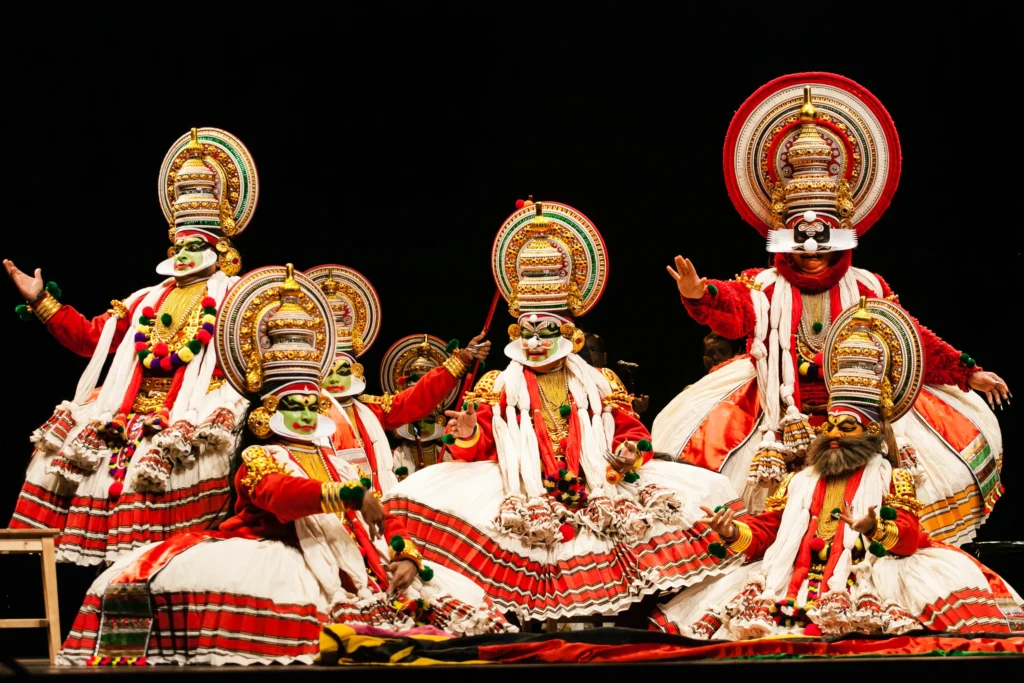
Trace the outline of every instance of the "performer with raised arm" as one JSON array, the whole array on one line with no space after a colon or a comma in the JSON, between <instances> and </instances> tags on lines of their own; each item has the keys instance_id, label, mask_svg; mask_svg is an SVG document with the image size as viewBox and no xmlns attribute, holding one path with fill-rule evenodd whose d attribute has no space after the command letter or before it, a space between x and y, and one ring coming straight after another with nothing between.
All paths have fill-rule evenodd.
<instances>
[{"instance_id":1,"label":"performer with raised arm","mask_svg":"<svg viewBox=\"0 0 1024 683\"><path fill-rule=\"evenodd\" d=\"M1013 589L963 551L931 542L920 526L921 501L917 500L913 476L900 466L891 424L912 409L923 381L923 339L905 311L885 300L862 298L860 304L839 314L823 344L823 375L829 394L827 420L808 450L806 467L796 474L787 474L761 514L736 521L731 510L705 508L707 522L733 552L753 562L695 592L685 593L655 611L653 621L658 628L698 638L745 639L784 634L839 635L856 632L898 635L923 628L934 631L992 633L1024 628L1024 604Z\"/></svg>"},{"instance_id":2,"label":"performer with raised arm","mask_svg":"<svg viewBox=\"0 0 1024 683\"><path fill-rule=\"evenodd\" d=\"M320 416L321 384L334 365L335 337L332 308L315 282L289 266L252 270L227 294L215 343L228 383L260 404L247 418L252 431L267 442L245 449L235 480L238 496L234 515L216 531L195 531L127 553L93 583L59 658L62 664L230 664L312 662L319 650L321 626L328 623L370 626L400 632L427 623L457 636L513 630L470 580L444 568L428 566L398 520L384 513L367 480L329 442L336 425Z\"/></svg>"},{"instance_id":3,"label":"performer with raised arm","mask_svg":"<svg viewBox=\"0 0 1024 683\"><path fill-rule=\"evenodd\" d=\"M707 280L681 255L669 269L688 314L727 339L748 338L749 360L730 362L686 389L657 416L652 431L662 451L728 476L753 512L761 509L765 498L787 473L800 467L814 427L825 419L826 394L822 377L822 345L839 313L865 296L898 300L880 276L851 266L852 251L863 234L883 215L895 192L901 169L900 142L888 113L872 94L849 79L829 73L801 73L778 78L756 91L737 112L727 134L723 163L730 197L743 218L764 235L775 266L744 271L733 281ZM922 326L924 388L913 407L894 428L903 446L900 463L913 472L922 503L921 522L932 538L958 544L972 539L1003 491L1000 482L1002 443L998 421L975 389L985 395L992 407L1006 403L1010 393L1005 382Z\"/></svg>"},{"instance_id":4,"label":"performer with raised arm","mask_svg":"<svg viewBox=\"0 0 1024 683\"><path fill-rule=\"evenodd\" d=\"M321 288L330 302L338 331L338 341L332 370L324 382L325 394L331 404L328 415L337 426L333 439L336 448L350 454L352 464L368 474L377 493L386 493L398 483L395 464L386 432L423 419L431 415L450 393L457 390L458 382L475 358L486 359L491 345L480 335L473 339L467 349L456 350L439 366L424 374L414 385L395 394L386 393L381 396L366 394L364 368L357 360L375 341L379 330L381 315L380 301L371 283L359 272L341 265L328 264L309 269L307 273Z\"/></svg>"},{"instance_id":5,"label":"performer with raised arm","mask_svg":"<svg viewBox=\"0 0 1024 683\"><path fill-rule=\"evenodd\" d=\"M698 520L700 505L740 505L725 477L690 466L653 460L649 434L634 414L632 398L612 371L592 368L577 355L585 340L570 316L582 316L596 304L604 289L608 272L607 254L600 234L586 216L564 203L523 204L505 220L494 242L491 261L494 277L516 321L510 328L507 369L485 373L457 410L449 411L445 439L454 462L441 462L410 477L384 497L387 510L405 520L410 533L428 559L472 577L501 609L513 612L523 621L619 613L647 595L690 585L723 571L732 560L719 561L707 552L715 538Z\"/></svg>"},{"instance_id":6,"label":"performer with raised arm","mask_svg":"<svg viewBox=\"0 0 1024 683\"><path fill-rule=\"evenodd\" d=\"M230 513L230 462L236 450L247 402L222 380L216 355L209 346L219 307L241 264L231 241L249 225L258 197L257 173L248 150L231 133L203 127L179 138L167 153L159 173L159 201L169 225L170 250L156 271L167 278L156 286L139 290L123 301L112 301L111 311L91 319L59 301L56 285L43 286L39 268L30 278L8 260L4 266L27 303L20 311L37 317L65 348L91 359L80 380L73 400L59 404L50 419L31 436L35 448L10 527L61 528L57 560L87 565L109 562L135 547L193 529L213 528ZM100 388L99 379L108 356L114 358Z\"/></svg>"}]
</instances>

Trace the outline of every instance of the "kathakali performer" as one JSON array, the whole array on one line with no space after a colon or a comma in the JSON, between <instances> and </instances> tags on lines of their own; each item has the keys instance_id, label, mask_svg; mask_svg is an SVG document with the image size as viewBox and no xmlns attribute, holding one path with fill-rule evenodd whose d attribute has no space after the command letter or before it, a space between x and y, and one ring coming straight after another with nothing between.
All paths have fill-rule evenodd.
<instances>
[{"instance_id":1,"label":"kathakali performer","mask_svg":"<svg viewBox=\"0 0 1024 683\"><path fill-rule=\"evenodd\" d=\"M215 343L228 383L260 405L247 419L251 430L267 442L244 449L235 481L237 496L235 514L215 531L193 531L158 544L141 547L122 557L93 583L60 655L61 664L230 664L312 662L319 650L321 626L330 623L370 626L400 632L427 624L457 636L514 630L489 604L482 590L470 580L441 566L428 566L398 520L385 514L369 483L329 441L336 425L322 416L321 384L334 365L335 342L334 311L316 283L289 266L261 268L246 275L226 296Z\"/></svg>"},{"instance_id":2,"label":"kathakali performer","mask_svg":"<svg viewBox=\"0 0 1024 683\"><path fill-rule=\"evenodd\" d=\"M771 487L800 466L814 427L824 421L827 396L822 375L823 344L839 314L864 296L899 300L881 276L851 266L852 249L889 206L902 169L899 141L889 114L872 94L849 79L829 73L799 73L777 79L760 88L738 110L729 129L724 152L724 168L729 194L741 215L764 236L775 263L773 268L746 270L732 282L701 278L690 261L679 256L670 271L690 316L728 339L747 338L749 354L735 359L683 391L655 420L653 432L660 448L675 457L727 475L752 511L760 510ZM971 540L1000 495L1001 435L995 415L973 389L984 393L992 404L1000 404L1009 396L1006 383L922 326L924 388L910 411L893 427L901 443L900 463L915 474L917 495L922 499L921 522L933 539L958 544Z\"/></svg>"},{"instance_id":3,"label":"kathakali performer","mask_svg":"<svg viewBox=\"0 0 1024 683\"><path fill-rule=\"evenodd\" d=\"M653 460L649 433L633 413L632 398L612 371L594 369L576 354L584 345L584 333L572 322L597 304L607 281L608 265L604 241L589 219L567 204L524 202L501 226L492 251L492 272L513 316L505 370L486 373L451 416L444 439L454 461L431 466L404 481L383 498L388 511L402 518L427 559L472 577L498 606L526 621L620 612L649 594L678 589L724 571L731 560L719 562L707 552L715 536L699 522L699 504L740 506L726 477L684 464Z\"/></svg>"},{"instance_id":4,"label":"kathakali performer","mask_svg":"<svg viewBox=\"0 0 1024 683\"><path fill-rule=\"evenodd\" d=\"M458 349L458 342L454 340L446 344L440 338L428 335L410 335L399 340L385 353L380 370L381 385L386 395L396 395L414 386L436 368L443 366L450 354ZM442 455L443 447L441 440L446 422L444 412L453 405L458 397L457 385L443 398L441 403L427 416L399 427L392 432L399 442L393 453L396 478L400 481L414 472L441 461L442 457L450 461L450 454Z\"/></svg>"},{"instance_id":5,"label":"kathakali performer","mask_svg":"<svg viewBox=\"0 0 1024 683\"><path fill-rule=\"evenodd\" d=\"M760 514L735 520L731 510L706 510L707 521L731 550L752 562L657 609L652 619L657 628L703 639L746 639L788 634L836 636L851 633L879 633L898 635L923 628L933 631L987 633L1006 632L1024 627L1021 597L997 575L957 548L929 540L920 523L921 506L911 473L901 467L891 424L912 409L923 380L923 340L910 316L890 301L861 298L860 304L839 314L823 343L823 378L829 392L827 418L807 452L805 468L785 477Z\"/></svg>"},{"instance_id":6,"label":"kathakali performer","mask_svg":"<svg viewBox=\"0 0 1024 683\"><path fill-rule=\"evenodd\" d=\"M331 404L328 415L337 427L333 437L334 446L371 478L375 491L386 493L398 483L397 469L386 432L428 418L458 386L459 379L465 374L473 360L486 358L491 342L483 342L483 334L473 339L467 349L456 349L438 366L427 372L412 385L394 394L388 393L379 396L367 394L364 367L357 359L368 350L378 335L381 317L380 301L373 286L361 273L342 265L328 264L309 269L306 274L320 286L332 307L338 333L334 364L324 383L324 391Z\"/></svg>"},{"instance_id":7,"label":"kathakali performer","mask_svg":"<svg viewBox=\"0 0 1024 683\"><path fill-rule=\"evenodd\" d=\"M30 317L33 313L63 346L90 359L73 399L59 404L50 419L31 436L35 448L10 527L60 528L57 560L87 565L109 562L136 547L193 529L213 528L230 513L230 464L238 444L247 401L224 382L211 341L219 307L241 266L232 242L250 223L258 198L258 179L249 151L232 134L213 128L199 128L177 140L164 158L158 178L159 202L168 221L171 249L156 271L168 279L113 303L110 311L90 319L62 302L52 282L44 288L39 269L32 278L5 260L6 269L28 304L20 309ZM100 387L100 375L109 355L113 359Z\"/></svg>"}]
</instances>

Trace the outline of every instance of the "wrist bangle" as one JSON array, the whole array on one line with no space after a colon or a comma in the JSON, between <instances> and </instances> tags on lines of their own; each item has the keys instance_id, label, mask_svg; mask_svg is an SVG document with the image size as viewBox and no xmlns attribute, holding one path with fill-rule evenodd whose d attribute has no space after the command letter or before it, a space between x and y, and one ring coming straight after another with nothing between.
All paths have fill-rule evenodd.
<instances>
[{"instance_id":1,"label":"wrist bangle","mask_svg":"<svg viewBox=\"0 0 1024 683\"><path fill-rule=\"evenodd\" d=\"M34 302L28 305L29 307L41 323L45 325L56 313L62 306L48 291L44 290L41 296Z\"/></svg>"},{"instance_id":2,"label":"wrist bangle","mask_svg":"<svg viewBox=\"0 0 1024 683\"><path fill-rule=\"evenodd\" d=\"M466 373L468 369L466 365L459 356L457 352L456 354L449 356L443 363L444 367L457 379L461 378Z\"/></svg>"}]
</instances>

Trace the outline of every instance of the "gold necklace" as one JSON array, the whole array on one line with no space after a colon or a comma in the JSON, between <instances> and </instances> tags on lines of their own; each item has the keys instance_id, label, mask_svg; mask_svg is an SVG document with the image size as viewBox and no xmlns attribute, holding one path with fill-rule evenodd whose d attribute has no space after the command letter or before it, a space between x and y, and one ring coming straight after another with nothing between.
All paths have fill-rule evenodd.
<instances>
[{"instance_id":1,"label":"gold necklace","mask_svg":"<svg viewBox=\"0 0 1024 683\"><path fill-rule=\"evenodd\" d=\"M330 471L320 449L297 444L292 442L283 445L289 452L310 479L323 482L329 482L333 481Z\"/></svg>"},{"instance_id":2,"label":"gold necklace","mask_svg":"<svg viewBox=\"0 0 1024 683\"><path fill-rule=\"evenodd\" d=\"M189 328L194 324L198 329L198 322L201 317L201 309L198 305L206 293L206 280L172 289L164 299L160 306L153 329L154 336L158 341L171 342L187 322ZM164 325L161 318L164 314L168 314L172 317L169 325Z\"/></svg>"},{"instance_id":3,"label":"gold necklace","mask_svg":"<svg viewBox=\"0 0 1024 683\"><path fill-rule=\"evenodd\" d=\"M818 519L817 536L826 541L831 539L835 534L841 519L833 518L832 511L836 509L844 510L845 506L844 499L849 476L835 477L827 479L825 492Z\"/></svg>"},{"instance_id":4,"label":"gold necklace","mask_svg":"<svg viewBox=\"0 0 1024 683\"><path fill-rule=\"evenodd\" d=\"M825 291L813 294L801 294L802 313L798 331L799 340L811 349L812 355L821 350L831 325L831 293L829 289ZM822 328L818 331L814 330L814 323L819 323Z\"/></svg>"},{"instance_id":5,"label":"gold necklace","mask_svg":"<svg viewBox=\"0 0 1024 683\"><path fill-rule=\"evenodd\" d=\"M561 406L567 404L569 395L568 374L563 366L557 370L546 373L536 375L539 393L542 399L543 406L542 417L548 432L556 449L561 440L568 437L568 420L561 417L559 410ZM549 393L558 397L558 393L562 394L558 400L554 401L549 398Z\"/></svg>"}]
</instances>

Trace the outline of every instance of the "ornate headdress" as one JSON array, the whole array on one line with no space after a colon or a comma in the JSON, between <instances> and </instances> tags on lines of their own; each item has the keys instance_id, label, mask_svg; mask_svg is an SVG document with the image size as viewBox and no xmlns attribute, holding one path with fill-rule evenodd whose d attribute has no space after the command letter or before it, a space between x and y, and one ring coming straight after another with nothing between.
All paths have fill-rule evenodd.
<instances>
[{"instance_id":1,"label":"ornate headdress","mask_svg":"<svg viewBox=\"0 0 1024 683\"><path fill-rule=\"evenodd\" d=\"M160 204L169 225L169 238L172 244L184 237L199 237L216 248L202 268L214 263L229 276L237 274L241 268L239 255L230 240L245 230L257 205L259 184L256 170L249 152L239 140L225 131L214 128L194 128L173 144L161 164L158 186ZM169 258L158 267L158 273L173 275L173 259Z\"/></svg>"},{"instance_id":2,"label":"ornate headdress","mask_svg":"<svg viewBox=\"0 0 1024 683\"><path fill-rule=\"evenodd\" d=\"M825 346L825 380L829 393L829 415L851 415L871 431L879 430L883 424L896 421L911 409L921 389L923 377L923 358L921 341L915 325L905 311L889 301L862 297L859 304L841 313L833 325Z\"/></svg>"},{"instance_id":3,"label":"ornate headdress","mask_svg":"<svg viewBox=\"0 0 1024 683\"><path fill-rule=\"evenodd\" d=\"M330 371L335 343L333 313L324 295L314 282L288 265L284 267L264 267L246 274L228 293L222 306L216 330L217 354L227 380L237 392L262 398L262 406L250 414L249 427L257 436L266 437L271 432L282 434L283 424L276 408L280 397L290 394L320 395L320 384ZM333 434L334 422L321 419L315 438ZM289 431L283 435L295 438Z\"/></svg>"},{"instance_id":4,"label":"ornate headdress","mask_svg":"<svg viewBox=\"0 0 1024 683\"><path fill-rule=\"evenodd\" d=\"M882 216L896 189L901 171L901 151L896 129L883 105L869 92L851 80L834 74L813 72L788 75L772 81L751 95L735 114L727 134L723 162L729 196L744 219L768 238L768 252L806 252L848 250L855 247L859 238Z\"/></svg>"},{"instance_id":5,"label":"ornate headdress","mask_svg":"<svg viewBox=\"0 0 1024 683\"><path fill-rule=\"evenodd\" d=\"M449 356L451 344L447 345L440 338L423 334L405 336L391 346L385 354L381 365L380 380L383 390L389 394L394 394L411 386L428 372L442 365ZM439 423L443 423L443 414L458 398L459 387L455 386L433 413ZM408 424L397 430L398 437L408 439L416 438L410 433ZM443 430L437 429L430 438L440 438Z\"/></svg>"},{"instance_id":6,"label":"ornate headdress","mask_svg":"<svg viewBox=\"0 0 1024 683\"><path fill-rule=\"evenodd\" d=\"M538 202L534 204L532 200L517 203L518 208L501 226L492 249L492 272L499 289L509 305L509 312L520 321L510 326L509 331L512 342L506 349L506 355L515 360L523 360L517 341L523 321L551 321L559 325L563 337L572 341L573 347L562 354L579 350L584 345L584 333L574 326L573 316L582 316L594 306L603 294L608 274L608 259L603 239L591 221L581 213L568 205L552 202Z\"/></svg>"},{"instance_id":7,"label":"ornate headdress","mask_svg":"<svg viewBox=\"0 0 1024 683\"><path fill-rule=\"evenodd\" d=\"M337 332L336 348L332 368L344 362L350 363L354 379L351 387L344 395L357 395L363 393L366 387L363 366L355 360L368 350L377 338L381 321L381 307L379 297L368 279L353 269L338 264L326 264L307 270L306 275L319 286L330 305Z\"/></svg>"}]
</instances>

